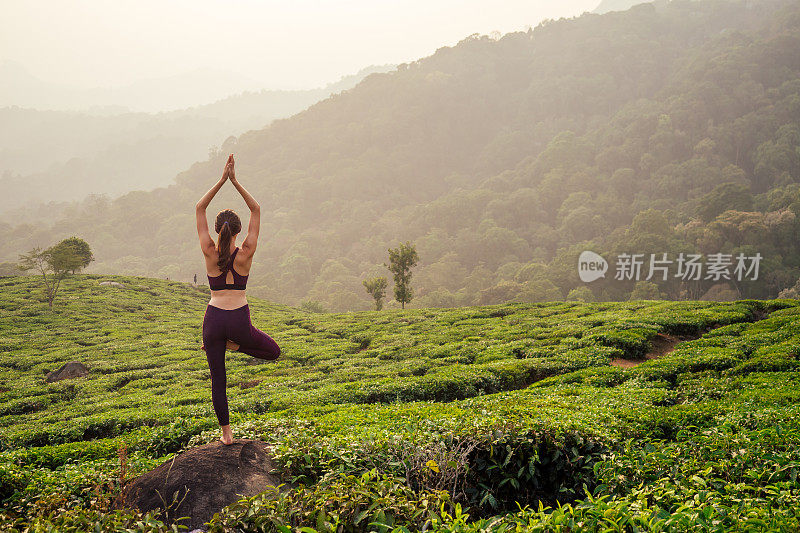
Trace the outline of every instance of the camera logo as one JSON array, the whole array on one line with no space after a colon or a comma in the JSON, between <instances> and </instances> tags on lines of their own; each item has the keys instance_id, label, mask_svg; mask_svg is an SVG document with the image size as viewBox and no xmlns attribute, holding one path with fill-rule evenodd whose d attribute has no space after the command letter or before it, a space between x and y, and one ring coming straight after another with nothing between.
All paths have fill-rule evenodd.
<instances>
[{"instance_id":1,"label":"camera logo","mask_svg":"<svg viewBox=\"0 0 800 533\"><path fill-rule=\"evenodd\" d=\"M588 283L604 277L608 269L608 263L603 257L598 254L591 251L583 251L580 255L578 261L578 273L581 281Z\"/></svg>"}]
</instances>

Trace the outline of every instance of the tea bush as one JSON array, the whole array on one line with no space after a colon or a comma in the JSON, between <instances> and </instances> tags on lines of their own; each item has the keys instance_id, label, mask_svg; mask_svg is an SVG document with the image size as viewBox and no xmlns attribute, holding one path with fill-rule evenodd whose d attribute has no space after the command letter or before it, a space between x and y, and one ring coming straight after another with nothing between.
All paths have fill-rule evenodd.
<instances>
[{"instance_id":1,"label":"tea bush","mask_svg":"<svg viewBox=\"0 0 800 533\"><path fill-rule=\"evenodd\" d=\"M245 499L223 510L211 521L214 530L285 531L412 531L688 530L797 530L800 417L800 306L797 301L567 303L499 305L456 309L417 309L333 314L305 312L251 298L252 321L275 338L284 353L279 360L263 365L240 353L227 354L228 394L234 438L257 438L269 443L284 490ZM2 288L0 308L0 529L12 531L178 531L180 526L161 522L158 516L113 511L108 504L119 488L119 447L129 450L129 475L140 475L189 447L217 440L219 432L211 404L208 366L200 346L200 326L208 295L179 283L131 277L79 275L69 279L58 313L26 296L35 282L23 276ZM89 376L46 384L45 373L72 359L88 365ZM658 334L690 337L654 360L646 357ZM632 369L610 366L614 358L638 362ZM120 280L126 288L103 289L99 280Z\"/></svg>"}]
</instances>

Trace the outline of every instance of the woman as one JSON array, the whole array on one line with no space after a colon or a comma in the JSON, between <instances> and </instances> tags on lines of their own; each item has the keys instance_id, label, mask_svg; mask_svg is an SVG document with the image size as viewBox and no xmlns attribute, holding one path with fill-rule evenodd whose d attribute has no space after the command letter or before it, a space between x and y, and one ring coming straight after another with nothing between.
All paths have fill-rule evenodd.
<instances>
[{"instance_id":1,"label":"woman","mask_svg":"<svg viewBox=\"0 0 800 533\"><path fill-rule=\"evenodd\" d=\"M221 441L227 445L232 444L226 388L225 349L242 352L261 359L272 360L279 358L280 349L273 339L252 325L245 293L246 284L258 240L260 221L260 206L236 179L233 154L230 154L221 178L199 201L196 206L197 228L211 290L211 297L203 320L203 345L211 373L213 407L222 431ZM219 235L216 245L210 235L206 217L206 209L226 180L230 181L242 196L251 212L247 234L239 249L236 245L236 239L242 228L240 218L230 209L218 212L215 223L215 230Z\"/></svg>"}]
</instances>

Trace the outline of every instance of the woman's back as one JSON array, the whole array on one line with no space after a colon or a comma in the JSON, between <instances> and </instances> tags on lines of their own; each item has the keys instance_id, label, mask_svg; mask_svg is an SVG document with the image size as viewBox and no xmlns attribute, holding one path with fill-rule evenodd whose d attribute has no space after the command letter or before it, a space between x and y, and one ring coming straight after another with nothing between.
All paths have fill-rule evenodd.
<instances>
[{"instance_id":1,"label":"woman's back","mask_svg":"<svg viewBox=\"0 0 800 533\"><path fill-rule=\"evenodd\" d=\"M249 270L252 263L252 256L244 257L239 248L235 247L224 270L220 270L218 263L219 256L217 252L206 257L207 274L211 291L210 305L224 309L235 309L247 304L246 293L246 286L249 275ZM217 272L216 276L209 272Z\"/></svg>"},{"instance_id":2,"label":"woman's back","mask_svg":"<svg viewBox=\"0 0 800 533\"><path fill-rule=\"evenodd\" d=\"M205 194L196 207L198 235L203 253L210 287L212 289L210 305L224 309L234 309L246 304L245 289L258 239L260 224L260 206L236 179L232 153L230 155L222 179ZM226 180L230 181L239 192L250 210L250 217L245 238L240 248L236 246L237 238L243 228L238 215L230 209L226 209L217 214L214 230L220 235L217 243L212 239L208 229L205 211L208 205Z\"/></svg>"},{"instance_id":3,"label":"woman's back","mask_svg":"<svg viewBox=\"0 0 800 533\"><path fill-rule=\"evenodd\" d=\"M230 256L227 265L219 275L214 276L208 275L209 285L212 290L222 290L226 289L239 290L246 290L248 275L243 275L238 272L235 266L235 261L240 248L236 247Z\"/></svg>"}]
</instances>

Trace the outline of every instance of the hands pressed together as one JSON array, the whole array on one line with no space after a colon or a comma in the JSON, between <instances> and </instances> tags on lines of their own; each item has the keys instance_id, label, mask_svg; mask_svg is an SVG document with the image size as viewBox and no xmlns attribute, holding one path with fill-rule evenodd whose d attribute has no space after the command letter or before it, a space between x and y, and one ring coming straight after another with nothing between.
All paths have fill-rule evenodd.
<instances>
[{"instance_id":1,"label":"hands pressed together","mask_svg":"<svg viewBox=\"0 0 800 533\"><path fill-rule=\"evenodd\" d=\"M224 184L226 180L230 180L237 190L242 196L249 209L253 212L259 211L260 207L258 203L252 196L237 180L235 172L235 163L233 154L230 154L226 163L224 171L222 176L219 180L200 200L197 205L197 209L204 211L217 193Z\"/></svg>"},{"instance_id":2,"label":"hands pressed together","mask_svg":"<svg viewBox=\"0 0 800 533\"><path fill-rule=\"evenodd\" d=\"M236 182L235 171L235 163L234 159L233 154L230 154L228 159L223 173L222 180L230 179L232 182Z\"/></svg>"},{"instance_id":3,"label":"hands pressed together","mask_svg":"<svg viewBox=\"0 0 800 533\"><path fill-rule=\"evenodd\" d=\"M205 213L206 209L217 193L224 184L226 180L230 180L237 190L242 196L249 209L253 212L258 212L260 208L259 204L250 194L238 181L235 174L235 164L233 154L229 154L222 177L217 182L198 202L196 206L198 216Z\"/></svg>"}]
</instances>

